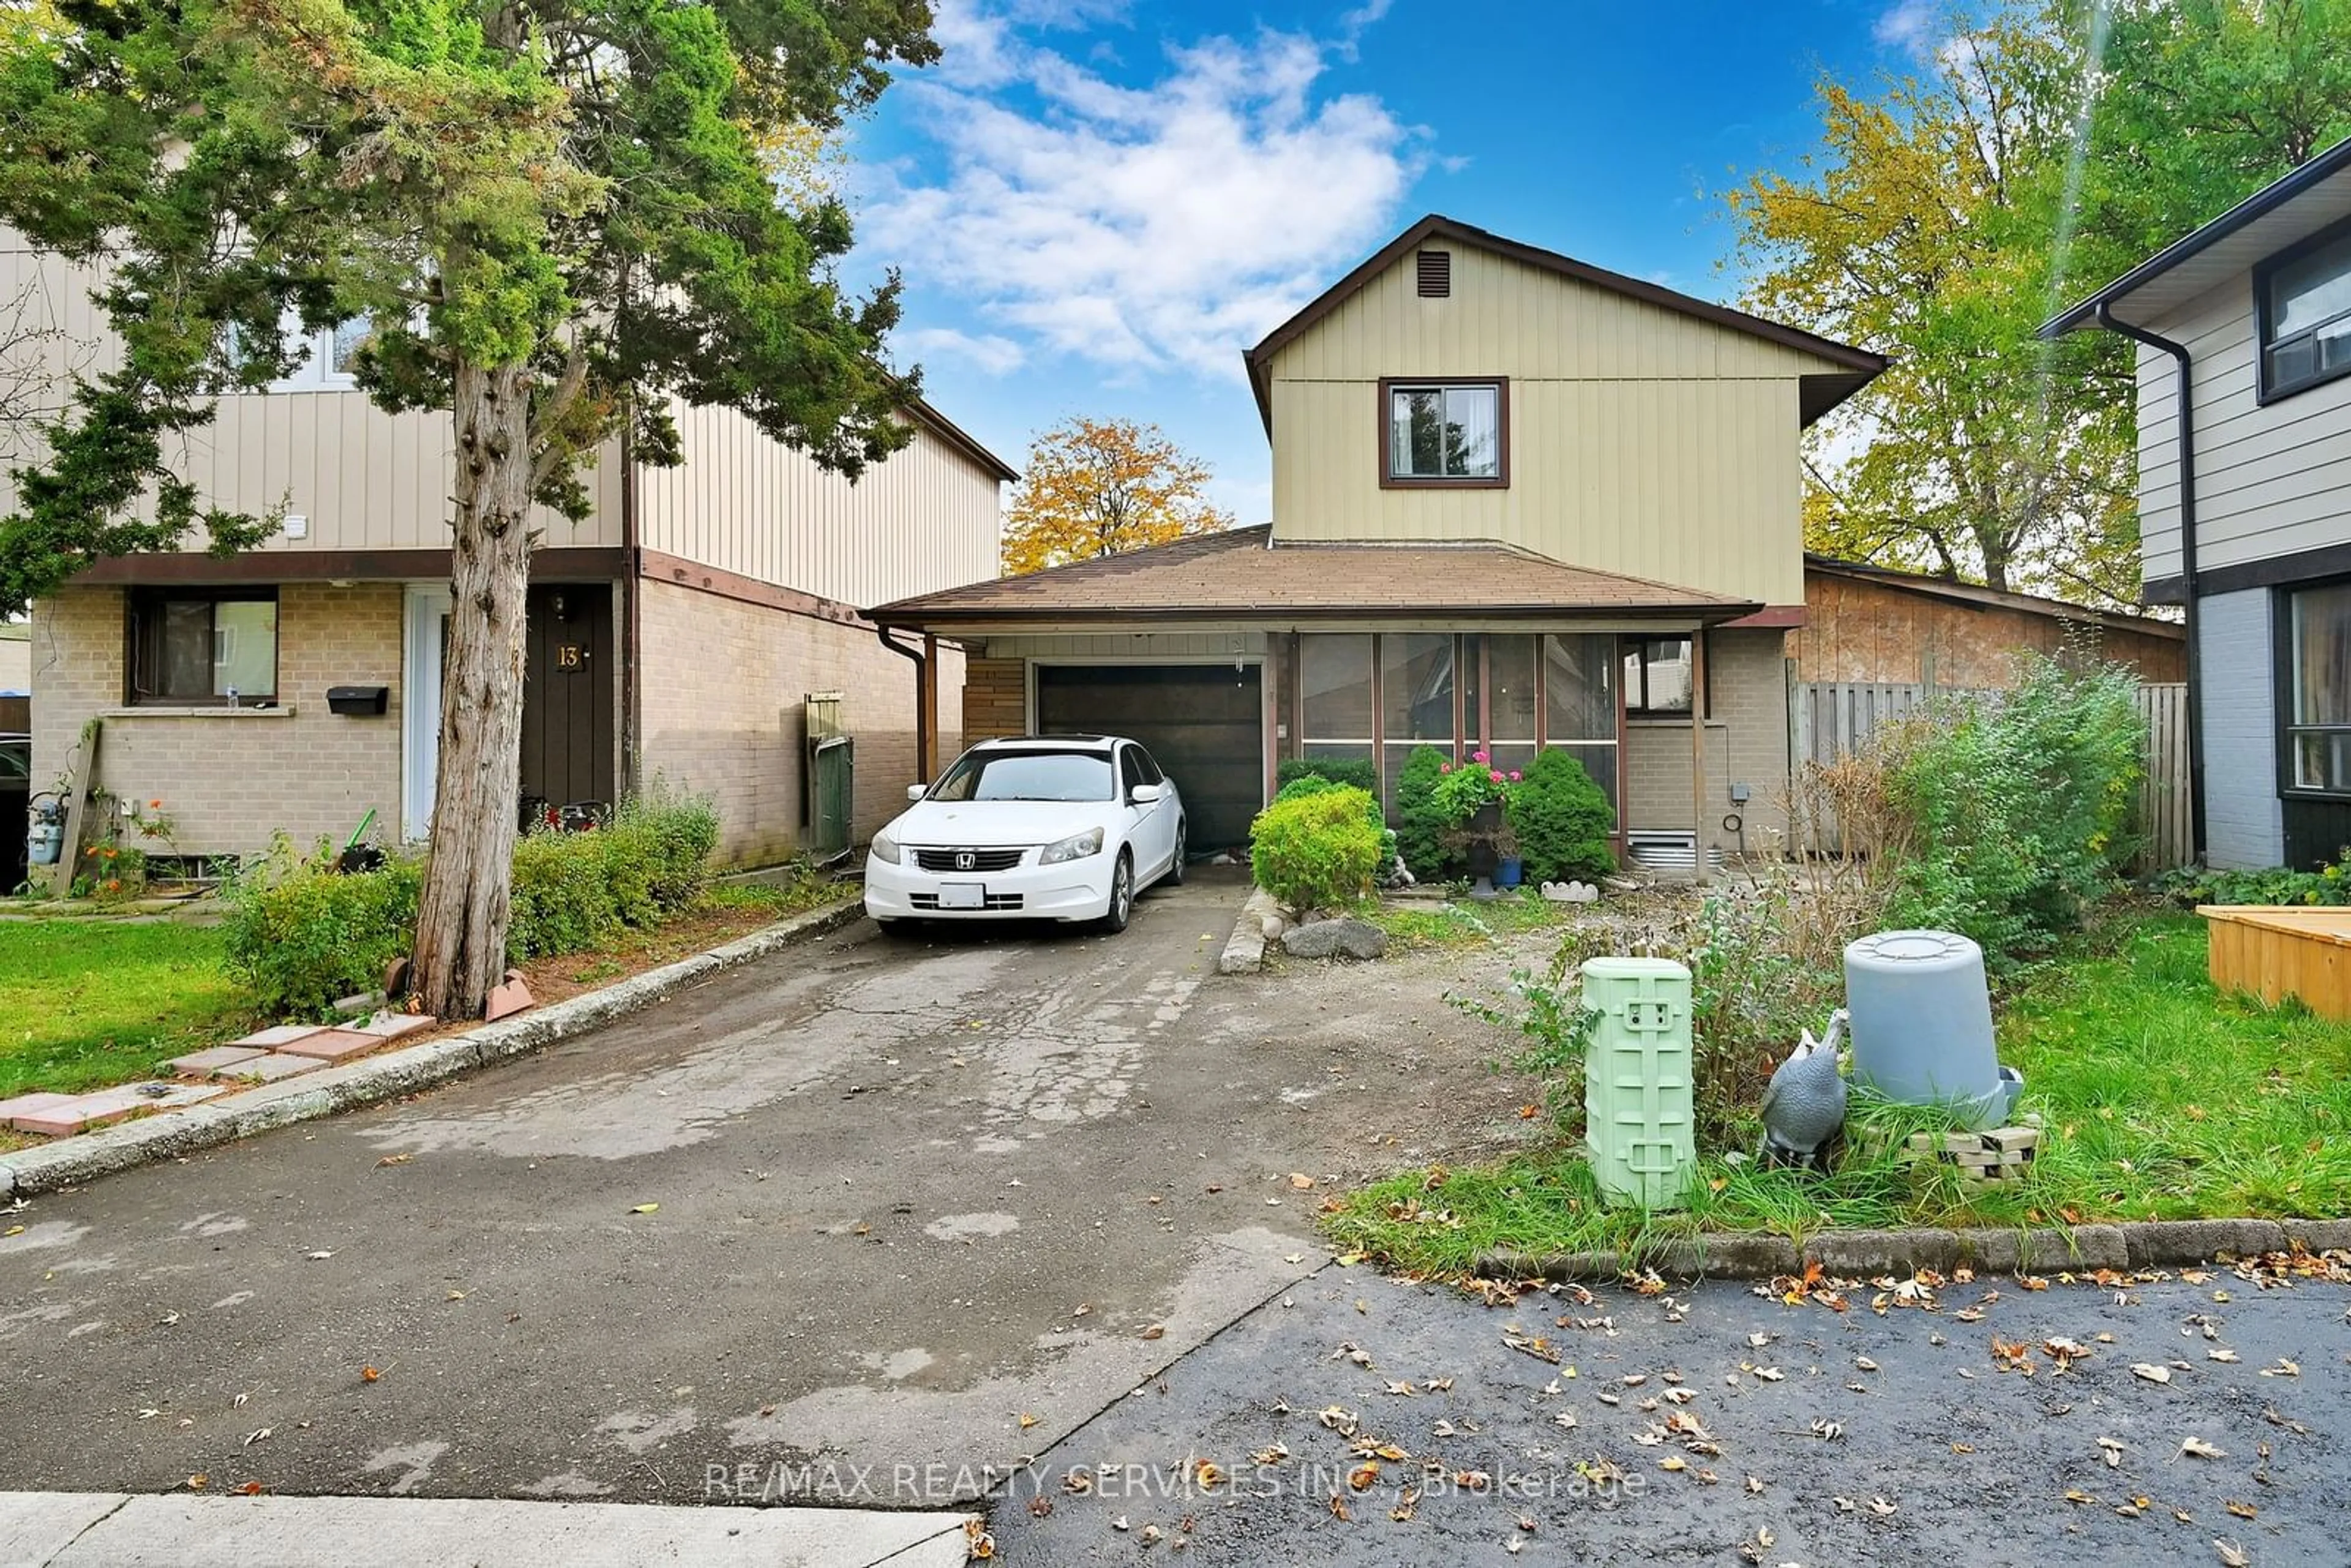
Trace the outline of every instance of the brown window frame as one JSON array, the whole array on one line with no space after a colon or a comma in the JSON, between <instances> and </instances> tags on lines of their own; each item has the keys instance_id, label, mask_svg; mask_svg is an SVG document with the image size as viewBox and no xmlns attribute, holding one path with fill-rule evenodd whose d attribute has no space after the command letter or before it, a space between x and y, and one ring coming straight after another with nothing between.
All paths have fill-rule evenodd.
<instances>
[{"instance_id":1,"label":"brown window frame","mask_svg":"<svg viewBox=\"0 0 2351 1568\"><path fill-rule=\"evenodd\" d=\"M238 706L276 706L282 653L282 604L277 585L263 586L136 588L126 593L124 606L125 650L125 706L200 707L230 706L225 694L174 695L149 689L142 684L161 664L163 608L172 603L267 602L279 609L280 618L272 643L271 690L266 693L239 691Z\"/></svg>"},{"instance_id":2,"label":"brown window frame","mask_svg":"<svg viewBox=\"0 0 2351 1568\"><path fill-rule=\"evenodd\" d=\"M1384 489L1507 489L1510 481L1510 379L1497 375L1404 376L1379 378L1375 413L1378 425L1379 486ZM1430 476L1395 475L1392 458L1393 392L1398 389L1447 388L1453 387L1489 387L1497 392L1497 472L1494 476Z\"/></svg>"}]
</instances>

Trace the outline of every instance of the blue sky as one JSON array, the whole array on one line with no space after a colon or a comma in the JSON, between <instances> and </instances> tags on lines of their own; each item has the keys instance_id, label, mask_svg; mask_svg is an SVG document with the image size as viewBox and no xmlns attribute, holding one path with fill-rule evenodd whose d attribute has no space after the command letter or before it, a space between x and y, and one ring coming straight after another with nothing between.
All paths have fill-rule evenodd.
<instances>
[{"instance_id":1,"label":"blue sky","mask_svg":"<svg viewBox=\"0 0 2351 1568\"><path fill-rule=\"evenodd\" d=\"M940 0L938 67L902 75L852 139L852 201L861 227L852 277L894 264L906 282L898 357L924 364L931 400L1018 467L1034 432L1073 413L1151 420L1215 467L1217 497L1248 524L1267 516L1270 454L1240 369L1240 351L1420 214L1433 211L1708 298L1734 299L1739 279L1719 267L1731 241L1718 193L1745 171L1790 165L1815 143L1814 83L1823 70L1849 81L1913 64L1938 15L1929 0L1681 0L1677 5L1499 5L1488 0Z\"/></svg>"}]
</instances>

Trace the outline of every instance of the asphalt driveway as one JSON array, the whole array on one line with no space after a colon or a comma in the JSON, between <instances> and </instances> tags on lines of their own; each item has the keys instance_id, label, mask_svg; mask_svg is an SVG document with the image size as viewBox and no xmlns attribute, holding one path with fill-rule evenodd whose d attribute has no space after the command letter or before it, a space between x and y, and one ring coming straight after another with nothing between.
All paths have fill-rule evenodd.
<instances>
[{"instance_id":1,"label":"asphalt driveway","mask_svg":"<svg viewBox=\"0 0 2351 1568\"><path fill-rule=\"evenodd\" d=\"M32 1203L0 1248L0 1488L170 1488L201 1473L211 1489L683 1500L752 1494L922 1506L973 1496L988 1479L975 1467L1035 1452L1325 1260L1289 1173L1415 1111L1381 1082L1408 1051L1359 1062L1350 1004L1213 975L1245 888L1230 880L1146 894L1123 936L1048 930L894 943L864 925L727 975L619 1026L403 1103L287 1130Z\"/></svg>"}]
</instances>

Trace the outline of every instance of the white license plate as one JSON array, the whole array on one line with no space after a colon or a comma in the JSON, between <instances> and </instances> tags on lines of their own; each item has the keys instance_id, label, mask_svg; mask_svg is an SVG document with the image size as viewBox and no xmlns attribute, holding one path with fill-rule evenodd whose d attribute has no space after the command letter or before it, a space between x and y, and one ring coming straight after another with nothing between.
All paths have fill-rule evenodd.
<instances>
[{"instance_id":1,"label":"white license plate","mask_svg":"<svg viewBox=\"0 0 2351 1568\"><path fill-rule=\"evenodd\" d=\"M975 883L942 883L937 889L938 906L943 909L981 909L985 907L985 884Z\"/></svg>"}]
</instances>

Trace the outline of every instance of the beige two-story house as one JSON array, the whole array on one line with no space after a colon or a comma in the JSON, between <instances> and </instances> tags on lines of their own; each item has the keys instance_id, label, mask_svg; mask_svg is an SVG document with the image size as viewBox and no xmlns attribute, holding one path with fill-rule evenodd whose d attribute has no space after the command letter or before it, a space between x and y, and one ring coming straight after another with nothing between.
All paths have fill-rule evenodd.
<instances>
[{"instance_id":1,"label":"beige two-story house","mask_svg":"<svg viewBox=\"0 0 2351 1568\"><path fill-rule=\"evenodd\" d=\"M1271 522L1041 572L900 600L869 612L879 623L956 640L967 651L964 735L1104 729L1142 738L1185 791L1196 848L1240 844L1288 757L1372 758L1391 804L1404 758L1421 744L1520 768L1546 747L1572 750L1612 798L1623 831L1660 861L1760 845L1789 773L1789 673L1782 642L1805 613L1800 432L1884 369L1881 357L1436 216L1416 224L1246 353L1247 372L1273 448Z\"/></svg>"},{"instance_id":2,"label":"beige two-story house","mask_svg":"<svg viewBox=\"0 0 2351 1568\"><path fill-rule=\"evenodd\" d=\"M1007 465L926 403L913 403L913 443L852 485L725 409L675 407L684 465L651 468L608 445L586 477L595 508L583 524L541 510L529 594L519 814L529 823L658 788L706 795L720 808L725 862L770 863L820 841L870 834L956 739L963 662L958 650L883 633L854 607L963 581L994 569ZM444 413L385 413L348 373L365 322L318 334L304 365L267 392L227 397L177 459L210 506L284 516L277 536L244 555L141 554L101 561L34 608L29 638L35 779L64 777L96 719L96 788L171 819L172 841L149 849L203 858L251 854L282 829L298 843L347 838L372 810L377 841L423 841L431 832L449 584L453 423ZM103 362L110 350L88 276L0 231L0 297L19 298L59 375Z\"/></svg>"}]
</instances>

